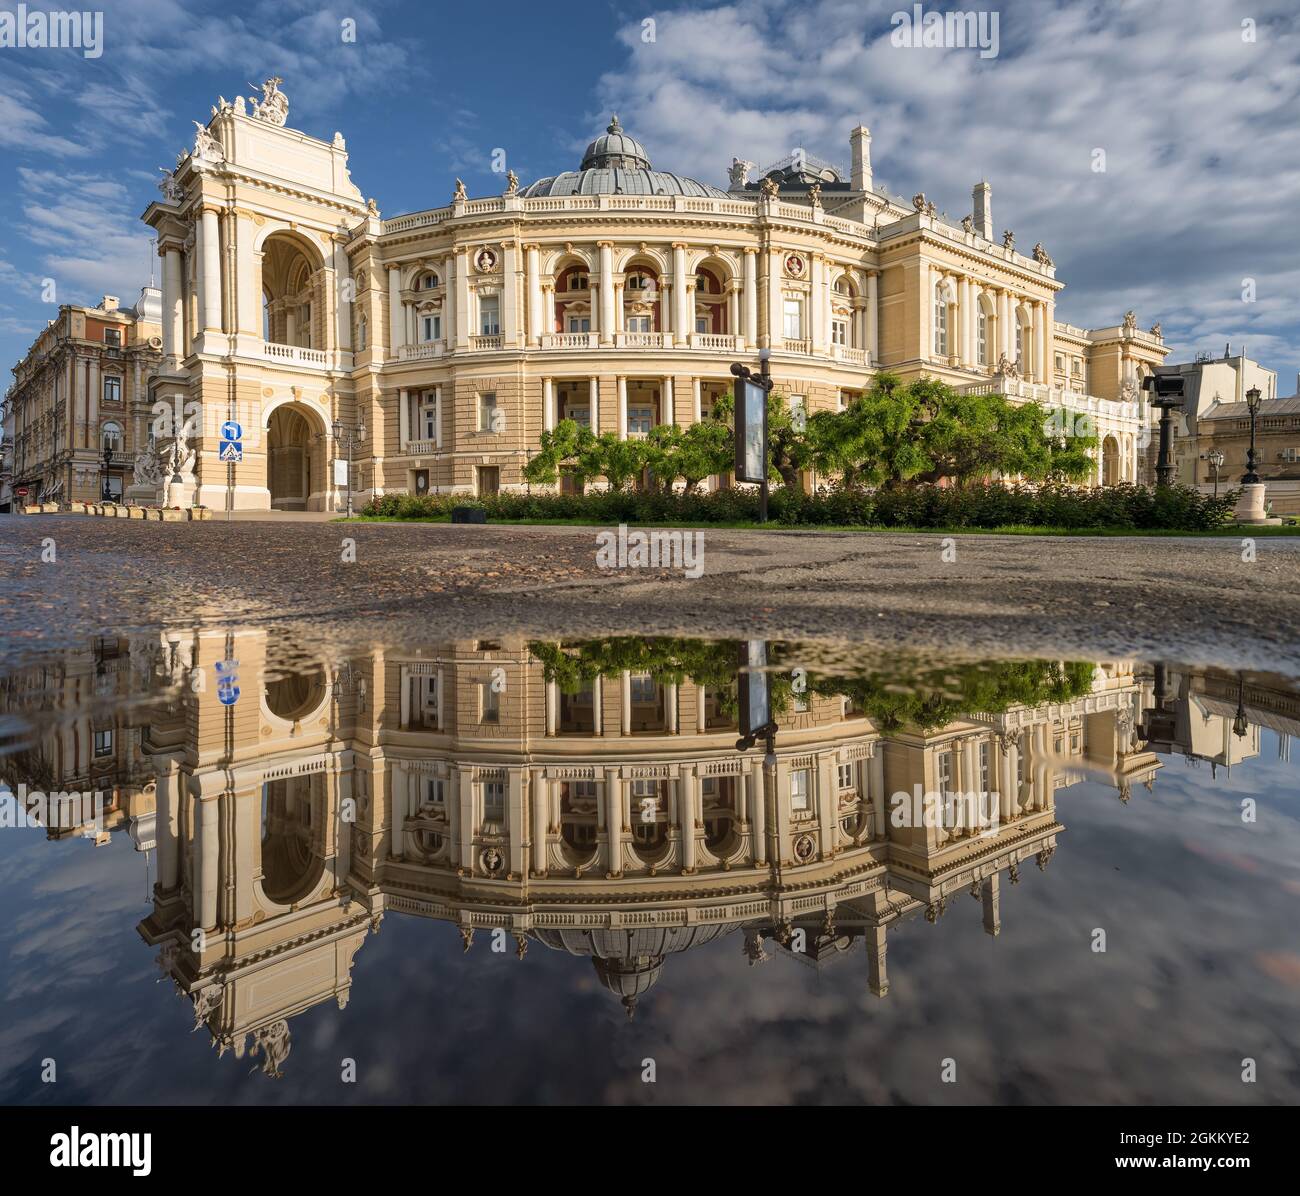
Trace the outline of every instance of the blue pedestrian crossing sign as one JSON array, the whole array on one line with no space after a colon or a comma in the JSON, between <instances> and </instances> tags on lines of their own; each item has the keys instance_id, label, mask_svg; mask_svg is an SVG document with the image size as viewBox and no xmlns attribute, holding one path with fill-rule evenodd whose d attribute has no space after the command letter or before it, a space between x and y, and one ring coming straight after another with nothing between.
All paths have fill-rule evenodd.
<instances>
[{"instance_id":1,"label":"blue pedestrian crossing sign","mask_svg":"<svg viewBox=\"0 0 1300 1196\"><path fill-rule=\"evenodd\" d=\"M242 427L238 422L231 420L223 423L221 427L221 438L225 441L238 441L242 440Z\"/></svg>"},{"instance_id":2,"label":"blue pedestrian crossing sign","mask_svg":"<svg viewBox=\"0 0 1300 1196\"><path fill-rule=\"evenodd\" d=\"M219 460L223 462L234 463L242 462L242 443L238 441L226 440L221 443L219 453Z\"/></svg>"}]
</instances>

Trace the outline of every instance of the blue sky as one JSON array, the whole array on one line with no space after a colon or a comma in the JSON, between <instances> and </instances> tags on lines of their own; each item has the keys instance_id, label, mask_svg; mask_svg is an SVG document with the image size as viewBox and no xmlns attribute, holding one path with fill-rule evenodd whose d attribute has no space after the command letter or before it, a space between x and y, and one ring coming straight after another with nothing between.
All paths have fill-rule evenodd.
<instances>
[{"instance_id":1,"label":"blue sky","mask_svg":"<svg viewBox=\"0 0 1300 1196\"><path fill-rule=\"evenodd\" d=\"M337 128L347 138L354 181L389 215L445 203L459 174L474 195L501 191L490 163L499 146L523 182L572 167L614 108L657 165L722 185L733 155L765 165L798 147L846 163L848 129L860 120L871 126L876 183L906 197L920 191L955 218L969 212L972 183L991 181L996 229L1013 228L1020 246L1044 242L1066 284L1056 316L1084 326L1115 323L1132 306L1145 326L1159 319L1177 360L1231 342L1279 371L1279 394L1295 393L1300 354L1295 308L1300 200L1300 38L1292 0L1099 0L1089 4L1026 0L999 5L999 54L983 60L975 49L899 48L889 41L898 0L743 0L660 4L594 0L566 8L507 0L469 7L447 2L201 4L191 0L109 0L104 9L104 53L92 60L75 50L0 49L0 359L16 362L53 309L40 301L42 278L56 279L58 301L94 301L106 291L132 301L150 266L149 236L137 217L154 196L159 166L170 165L219 95L246 94L268 74L283 75L292 126L328 139ZM343 40L343 21L356 21L356 40ZM1098 147L1106 151L1106 172L1092 169ZM1247 279L1254 280L1255 302L1242 302Z\"/></svg>"}]
</instances>

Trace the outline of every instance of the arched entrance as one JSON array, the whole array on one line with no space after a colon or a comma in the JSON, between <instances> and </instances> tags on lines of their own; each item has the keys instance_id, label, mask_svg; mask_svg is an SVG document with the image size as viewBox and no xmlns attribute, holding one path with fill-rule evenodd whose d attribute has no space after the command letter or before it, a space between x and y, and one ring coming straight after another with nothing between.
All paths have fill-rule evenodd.
<instances>
[{"instance_id":1,"label":"arched entrance","mask_svg":"<svg viewBox=\"0 0 1300 1196\"><path fill-rule=\"evenodd\" d=\"M1103 442L1102 480L1104 485L1109 486L1118 484L1120 480L1120 462L1119 445L1114 436L1106 436Z\"/></svg>"},{"instance_id":2,"label":"arched entrance","mask_svg":"<svg viewBox=\"0 0 1300 1196\"><path fill-rule=\"evenodd\" d=\"M286 403L273 409L267 421L267 483L271 509L293 511L323 509L327 490L325 428L318 414L300 403Z\"/></svg>"}]
</instances>

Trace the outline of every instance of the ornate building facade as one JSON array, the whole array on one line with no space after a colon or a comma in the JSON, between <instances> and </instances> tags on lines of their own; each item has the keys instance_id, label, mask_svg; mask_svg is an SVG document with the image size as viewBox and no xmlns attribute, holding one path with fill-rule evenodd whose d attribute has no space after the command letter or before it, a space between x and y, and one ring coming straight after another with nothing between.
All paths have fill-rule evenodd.
<instances>
[{"instance_id":1,"label":"ornate building facade","mask_svg":"<svg viewBox=\"0 0 1300 1196\"><path fill-rule=\"evenodd\" d=\"M134 309L122 308L115 296L104 296L97 307L64 304L13 371L14 381L0 406L5 451L4 470L0 478L0 510L10 510L15 503L122 500L136 481L137 456L148 446L151 433L149 382L161 360L161 293L145 287ZM145 468L143 481L158 482Z\"/></svg>"},{"instance_id":2,"label":"ornate building facade","mask_svg":"<svg viewBox=\"0 0 1300 1196\"><path fill-rule=\"evenodd\" d=\"M177 498L217 507L338 509L333 424L364 432L351 485L363 496L397 492L487 493L517 486L542 432L566 417L624 438L701 419L730 387L729 365L767 351L778 389L807 412L836 407L867 387L877 370L938 377L958 387L999 392L1089 417L1099 438L1096 481L1135 480L1148 422L1139 383L1166 354L1158 330L1140 331L1131 312L1112 329L1082 330L1055 321L1056 297L1063 285L1042 245L1024 255L1010 232L995 233L988 183L973 188L973 215L950 222L922 194L904 202L873 186L868 130L853 130L849 174L798 154L751 181L749 163L733 160L728 191L653 167L646 150L613 119L574 169L523 186L510 172L499 195L471 199L458 181L449 204L385 219L349 178L344 138L321 141L287 127L288 101L274 78L259 99L220 100L142 218L156 231L163 268L163 365L154 392L199 412ZM230 418L244 426L243 458L232 481L219 457L218 427Z\"/></svg>"}]
</instances>

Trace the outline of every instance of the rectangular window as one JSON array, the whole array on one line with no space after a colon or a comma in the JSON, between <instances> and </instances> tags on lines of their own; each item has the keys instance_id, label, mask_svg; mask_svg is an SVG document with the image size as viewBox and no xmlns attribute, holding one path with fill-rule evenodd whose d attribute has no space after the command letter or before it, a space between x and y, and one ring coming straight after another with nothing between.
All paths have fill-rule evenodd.
<instances>
[{"instance_id":1,"label":"rectangular window","mask_svg":"<svg viewBox=\"0 0 1300 1196\"><path fill-rule=\"evenodd\" d=\"M990 746L988 741L983 741L979 744L978 755L980 778L980 793L989 793L989 771L990 761L989 756Z\"/></svg>"},{"instance_id":2,"label":"rectangular window","mask_svg":"<svg viewBox=\"0 0 1300 1196\"><path fill-rule=\"evenodd\" d=\"M110 729L105 730L98 730L94 732L94 754L97 758L112 754L114 732Z\"/></svg>"},{"instance_id":3,"label":"rectangular window","mask_svg":"<svg viewBox=\"0 0 1300 1196\"><path fill-rule=\"evenodd\" d=\"M576 272L569 276L567 290L572 291L584 291L589 289L589 277L587 273L581 272Z\"/></svg>"},{"instance_id":4,"label":"rectangular window","mask_svg":"<svg viewBox=\"0 0 1300 1196\"><path fill-rule=\"evenodd\" d=\"M481 335L488 336L495 336L500 335L499 306L499 296L492 295L480 297L480 327Z\"/></svg>"},{"instance_id":5,"label":"rectangular window","mask_svg":"<svg viewBox=\"0 0 1300 1196\"><path fill-rule=\"evenodd\" d=\"M589 316L569 316L567 319L567 329L569 333L589 333L591 330L591 322Z\"/></svg>"},{"instance_id":6,"label":"rectangular window","mask_svg":"<svg viewBox=\"0 0 1300 1196\"><path fill-rule=\"evenodd\" d=\"M988 327L988 318L986 312L980 311L978 315L977 324L978 364L988 365L987 341Z\"/></svg>"},{"instance_id":7,"label":"rectangular window","mask_svg":"<svg viewBox=\"0 0 1300 1196\"><path fill-rule=\"evenodd\" d=\"M436 729L438 725L438 679L436 675L418 675L410 678L410 726Z\"/></svg>"},{"instance_id":8,"label":"rectangular window","mask_svg":"<svg viewBox=\"0 0 1300 1196\"><path fill-rule=\"evenodd\" d=\"M938 781L938 790L941 796L945 797L953 793L953 754L950 750L937 755Z\"/></svg>"},{"instance_id":9,"label":"rectangular window","mask_svg":"<svg viewBox=\"0 0 1300 1196\"><path fill-rule=\"evenodd\" d=\"M802 319L802 301L798 299L785 299L783 306L784 319L783 326L783 334L786 339L801 339L803 326Z\"/></svg>"},{"instance_id":10,"label":"rectangular window","mask_svg":"<svg viewBox=\"0 0 1300 1196\"><path fill-rule=\"evenodd\" d=\"M111 347L120 347L122 342L122 335L120 329L110 328L104 329L104 345Z\"/></svg>"},{"instance_id":11,"label":"rectangular window","mask_svg":"<svg viewBox=\"0 0 1300 1196\"><path fill-rule=\"evenodd\" d=\"M1065 360L1063 354L1055 354L1055 369L1057 373L1065 373Z\"/></svg>"},{"instance_id":12,"label":"rectangular window","mask_svg":"<svg viewBox=\"0 0 1300 1196\"><path fill-rule=\"evenodd\" d=\"M791 810L797 812L809 810L810 792L810 770L804 769L791 771L790 778Z\"/></svg>"},{"instance_id":13,"label":"rectangular window","mask_svg":"<svg viewBox=\"0 0 1300 1196\"><path fill-rule=\"evenodd\" d=\"M428 778L426 784L426 803L435 806L443 806L445 802L445 783L442 779Z\"/></svg>"},{"instance_id":14,"label":"rectangular window","mask_svg":"<svg viewBox=\"0 0 1300 1196\"><path fill-rule=\"evenodd\" d=\"M649 406L629 406L627 418L627 432L629 436L647 436L651 429L653 420L653 408Z\"/></svg>"},{"instance_id":15,"label":"rectangular window","mask_svg":"<svg viewBox=\"0 0 1300 1196\"><path fill-rule=\"evenodd\" d=\"M650 705L655 703L657 696L657 686L651 674L635 674L630 677L631 699L632 703L638 705Z\"/></svg>"},{"instance_id":16,"label":"rectangular window","mask_svg":"<svg viewBox=\"0 0 1300 1196\"><path fill-rule=\"evenodd\" d=\"M628 316L626 319L626 331L636 333L648 333L652 331L652 321L650 316L644 315L642 316Z\"/></svg>"},{"instance_id":17,"label":"rectangular window","mask_svg":"<svg viewBox=\"0 0 1300 1196\"><path fill-rule=\"evenodd\" d=\"M122 398L122 378L115 375L104 375L103 380L103 393L102 397L104 402L113 404L120 403Z\"/></svg>"},{"instance_id":18,"label":"rectangular window","mask_svg":"<svg viewBox=\"0 0 1300 1196\"><path fill-rule=\"evenodd\" d=\"M937 294L935 299L934 320L934 351L937 355L946 356L948 352L948 306L942 294Z\"/></svg>"},{"instance_id":19,"label":"rectangular window","mask_svg":"<svg viewBox=\"0 0 1300 1196\"><path fill-rule=\"evenodd\" d=\"M847 346L848 342L847 321L840 319L834 319L832 322L832 343L839 346Z\"/></svg>"},{"instance_id":20,"label":"rectangular window","mask_svg":"<svg viewBox=\"0 0 1300 1196\"><path fill-rule=\"evenodd\" d=\"M838 765L838 783L840 790L852 790L856 789L856 783L854 777L854 766L850 763L842 763Z\"/></svg>"},{"instance_id":21,"label":"rectangular window","mask_svg":"<svg viewBox=\"0 0 1300 1196\"><path fill-rule=\"evenodd\" d=\"M426 315L421 317L421 341L427 343L442 339L441 320L441 315Z\"/></svg>"},{"instance_id":22,"label":"rectangular window","mask_svg":"<svg viewBox=\"0 0 1300 1196\"><path fill-rule=\"evenodd\" d=\"M481 723L490 724L497 724L500 719L500 696L492 681L487 681L480 684L481 702Z\"/></svg>"},{"instance_id":23,"label":"rectangular window","mask_svg":"<svg viewBox=\"0 0 1300 1196\"><path fill-rule=\"evenodd\" d=\"M484 782L483 792L484 796L484 816L486 821L503 822L505 817L506 783L502 781Z\"/></svg>"},{"instance_id":24,"label":"rectangular window","mask_svg":"<svg viewBox=\"0 0 1300 1196\"><path fill-rule=\"evenodd\" d=\"M421 395L418 411L418 423L423 439L428 440L437 440L437 409L436 392L425 392Z\"/></svg>"},{"instance_id":25,"label":"rectangular window","mask_svg":"<svg viewBox=\"0 0 1300 1196\"><path fill-rule=\"evenodd\" d=\"M480 466L476 468L477 492L479 496L489 496L499 493L500 487L499 466Z\"/></svg>"},{"instance_id":26,"label":"rectangular window","mask_svg":"<svg viewBox=\"0 0 1300 1196\"><path fill-rule=\"evenodd\" d=\"M1023 341L1024 331L1024 327L1018 320L1015 325L1015 346L1016 360L1022 367L1026 364L1024 358L1024 346Z\"/></svg>"},{"instance_id":27,"label":"rectangular window","mask_svg":"<svg viewBox=\"0 0 1300 1196\"><path fill-rule=\"evenodd\" d=\"M495 392L486 392L479 395L479 420L478 431L482 432L495 433L500 431L500 422L497 411L497 398Z\"/></svg>"},{"instance_id":28,"label":"rectangular window","mask_svg":"<svg viewBox=\"0 0 1300 1196\"><path fill-rule=\"evenodd\" d=\"M580 426L590 428L590 412L588 406L566 406L564 414L564 418L572 420Z\"/></svg>"}]
</instances>

